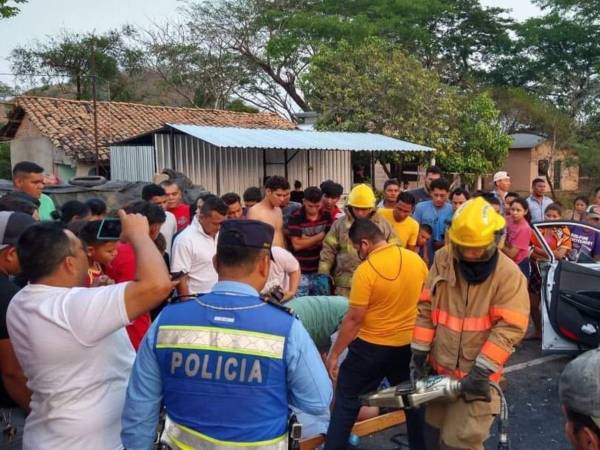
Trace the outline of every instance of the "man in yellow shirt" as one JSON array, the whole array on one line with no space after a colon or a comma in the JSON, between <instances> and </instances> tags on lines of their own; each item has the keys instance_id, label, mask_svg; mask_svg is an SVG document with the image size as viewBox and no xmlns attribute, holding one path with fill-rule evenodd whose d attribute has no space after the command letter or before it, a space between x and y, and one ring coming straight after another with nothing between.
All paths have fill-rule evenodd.
<instances>
[{"instance_id":1,"label":"man in yellow shirt","mask_svg":"<svg viewBox=\"0 0 600 450\"><path fill-rule=\"evenodd\" d=\"M349 309L343 320L337 339L327 358L326 365L332 379L337 381L334 407L326 439L325 450L345 450L351 430L360 408L359 396L376 389L385 377L394 385L409 379L410 343L417 313L417 303L428 272L426 265L416 253L386 242L384 235L374 223L367 219L357 219L350 228L349 237L362 262L354 272L349 299ZM408 433L410 448L415 450L424 449L423 424L422 414L419 410L407 411ZM338 370L339 355L348 347L348 355Z\"/></svg>"},{"instance_id":2,"label":"man in yellow shirt","mask_svg":"<svg viewBox=\"0 0 600 450\"><path fill-rule=\"evenodd\" d=\"M401 246L413 251L417 250L417 240L419 232L419 223L411 217L415 204L415 199L413 195L407 192L403 192L398 195L396 204L393 209L382 208L378 209L378 214L390 224L401 243Z\"/></svg>"}]
</instances>

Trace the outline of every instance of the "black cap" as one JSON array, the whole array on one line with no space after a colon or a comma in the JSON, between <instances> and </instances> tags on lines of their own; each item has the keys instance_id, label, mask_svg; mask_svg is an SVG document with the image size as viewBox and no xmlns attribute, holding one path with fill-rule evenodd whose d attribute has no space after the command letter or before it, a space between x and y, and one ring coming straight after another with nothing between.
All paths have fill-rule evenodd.
<instances>
[{"instance_id":1,"label":"black cap","mask_svg":"<svg viewBox=\"0 0 600 450\"><path fill-rule=\"evenodd\" d=\"M21 212L3 211L0 214L0 249L3 249L9 246L15 246L19 237L27 227L35 223L35 220L29 215Z\"/></svg>"},{"instance_id":2,"label":"black cap","mask_svg":"<svg viewBox=\"0 0 600 450\"><path fill-rule=\"evenodd\" d=\"M241 220L228 220L222 223L220 228L217 246L237 246L269 250L271 249L274 235L274 228L270 225L260 221L243 219Z\"/></svg>"}]
</instances>

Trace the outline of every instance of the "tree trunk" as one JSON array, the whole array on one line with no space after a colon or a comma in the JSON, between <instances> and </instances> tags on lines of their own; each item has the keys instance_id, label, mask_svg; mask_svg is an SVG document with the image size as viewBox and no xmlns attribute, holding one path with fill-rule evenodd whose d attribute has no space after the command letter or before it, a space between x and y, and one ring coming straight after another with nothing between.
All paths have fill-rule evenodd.
<instances>
[{"instance_id":1,"label":"tree trunk","mask_svg":"<svg viewBox=\"0 0 600 450\"><path fill-rule=\"evenodd\" d=\"M80 100L82 99L81 84L81 78L79 74L76 77L76 100Z\"/></svg>"}]
</instances>

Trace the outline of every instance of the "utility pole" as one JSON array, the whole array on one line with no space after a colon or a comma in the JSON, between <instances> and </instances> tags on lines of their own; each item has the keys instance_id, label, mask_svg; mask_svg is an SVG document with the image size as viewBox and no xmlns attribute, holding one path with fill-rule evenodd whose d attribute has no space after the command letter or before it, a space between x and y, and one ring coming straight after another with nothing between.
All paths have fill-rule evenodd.
<instances>
[{"instance_id":1,"label":"utility pole","mask_svg":"<svg viewBox=\"0 0 600 450\"><path fill-rule=\"evenodd\" d=\"M95 38L93 38L92 43L91 66L92 91L93 113L94 142L95 156L96 175L99 176L100 174L100 159L98 141L98 133L97 110L97 80L95 58Z\"/></svg>"}]
</instances>

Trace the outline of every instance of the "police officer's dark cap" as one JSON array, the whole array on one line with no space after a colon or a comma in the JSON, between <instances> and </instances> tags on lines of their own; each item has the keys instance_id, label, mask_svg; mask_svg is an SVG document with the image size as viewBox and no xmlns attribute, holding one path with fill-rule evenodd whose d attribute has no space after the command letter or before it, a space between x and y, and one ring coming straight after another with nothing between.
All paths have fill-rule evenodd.
<instances>
[{"instance_id":1,"label":"police officer's dark cap","mask_svg":"<svg viewBox=\"0 0 600 450\"><path fill-rule=\"evenodd\" d=\"M270 224L255 220L227 220L221 224L217 246L235 246L271 250L274 234L274 229Z\"/></svg>"}]
</instances>

